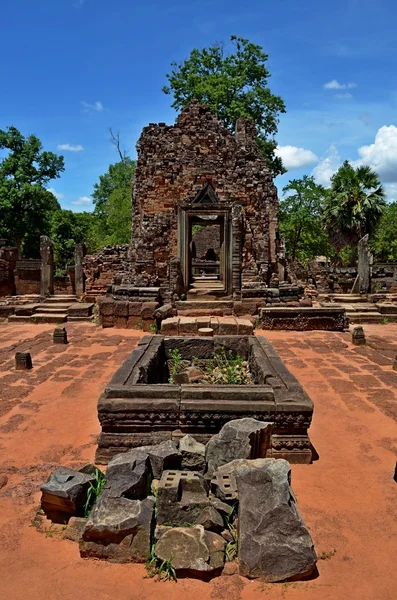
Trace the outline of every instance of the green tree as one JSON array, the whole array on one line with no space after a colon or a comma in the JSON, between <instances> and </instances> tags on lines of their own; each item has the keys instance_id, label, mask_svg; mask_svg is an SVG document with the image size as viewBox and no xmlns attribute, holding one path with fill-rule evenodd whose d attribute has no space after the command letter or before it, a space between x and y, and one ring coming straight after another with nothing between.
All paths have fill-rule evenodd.
<instances>
[{"instance_id":1,"label":"green tree","mask_svg":"<svg viewBox=\"0 0 397 600\"><path fill-rule=\"evenodd\" d=\"M397 202L392 202L386 206L386 208L378 224L371 243L371 248L376 259L383 262L397 262Z\"/></svg>"},{"instance_id":2,"label":"green tree","mask_svg":"<svg viewBox=\"0 0 397 600\"><path fill-rule=\"evenodd\" d=\"M63 269L69 265L74 264L74 253L76 244L85 240L89 237L93 216L89 213L75 213L70 210L57 210L51 215L50 230L50 236L54 249L54 260L56 267Z\"/></svg>"},{"instance_id":3,"label":"green tree","mask_svg":"<svg viewBox=\"0 0 397 600\"><path fill-rule=\"evenodd\" d=\"M323 212L324 225L337 254L347 245L351 245L353 250L352 255L354 259L355 251L358 242L364 235L373 233L385 209L386 204L384 192L378 174L368 166L362 166L355 168L346 160L331 179L331 187L327 192L324 203Z\"/></svg>"},{"instance_id":4,"label":"green tree","mask_svg":"<svg viewBox=\"0 0 397 600\"><path fill-rule=\"evenodd\" d=\"M323 186L316 184L313 177L305 176L301 179L293 179L283 188L284 198L280 201L279 220L280 231L285 238L287 253L293 261L297 260L302 263L319 255L329 255L331 248L328 238L323 228L321 215L323 198L326 192Z\"/></svg>"},{"instance_id":5,"label":"green tree","mask_svg":"<svg viewBox=\"0 0 397 600\"><path fill-rule=\"evenodd\" d=\"M8 150L7 156L0 161L0 212L1 216L0 233L16 244L20 257L22 248L32 256L37 255L39 248L39 235L49 233L49 221L52 213L60 207L54 195L46 189L49 181L59 177L64 168L64 162L63 157L43 150L41 142L36 136L32 135L25 138L17 128L11 126L4 130L0 130L0 149Z\"/></svg>"},{"instance_id":6,"label":"green tree","mask_svg":"<svg viewBox=\"0 0 397 600\"><path fill-rule=\"evenodd\" d=\"M179 110L193 99L209 105L210 109L230 131L234 131L237 118L244 117L251 119L256 125L258 132L257 140L274 176L285 172L281 159L273 154L277 145L274 137L278 131L279 113L286 113L285 104L281 98L273 94L268 86L269 72L266 66L268 55L264 53L261 46L252 43L245 39L233 35L230 39L235 51L227 55L224 44L217 43L208 48L192 50L188 59L180 64L175 62L171 64L172 72L166 75L170 84L162 89L167 94L173 94L174 100L171 107Z\"/></svg>"},{"instance_id":7,"label":"green tree","mask_svg":"<svg viewBox=\"0 0 397 600\"><path fill-rule=\"evenodd\" d=\"M107 172L99 178L99 183L94 184L94 191L92 195L95 206L90 230L91 244L97 248L109 245L129 243L131 234L132 216L132 181L135 170L135 161L131 160L126 151L122 149L119 132L114 132L111 128L109 129L111 140L120 158L119 162L110 165Z\"/></svg>"}]
</instances>

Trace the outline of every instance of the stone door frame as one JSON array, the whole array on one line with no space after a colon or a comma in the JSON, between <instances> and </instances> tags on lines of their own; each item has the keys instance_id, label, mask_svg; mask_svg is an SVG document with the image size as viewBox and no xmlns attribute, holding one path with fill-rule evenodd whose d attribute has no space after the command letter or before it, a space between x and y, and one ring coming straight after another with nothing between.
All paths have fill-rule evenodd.
<instances>
[{"instance_id":1,"label":"stone door frame","mask_svg":"<svg viewBox=\"0 0 397 600\"><path fill-rule=\"evenodd\" d=\"M191 232L190 224L192 219L199 216L215 216L223 218L223 254L224 252L223 261L224 266L223 281L224 286L222 290L218 290L225 295L231 295L233 291L233 266L232 262L233 252L233 244L232 213L231 208L224 205L206 204L191 204L179 207L178 214L178 257L180 261L184 287L187 291L190 283L190 272L191 258L190 254Z\"/></svg>"}]
</instances>

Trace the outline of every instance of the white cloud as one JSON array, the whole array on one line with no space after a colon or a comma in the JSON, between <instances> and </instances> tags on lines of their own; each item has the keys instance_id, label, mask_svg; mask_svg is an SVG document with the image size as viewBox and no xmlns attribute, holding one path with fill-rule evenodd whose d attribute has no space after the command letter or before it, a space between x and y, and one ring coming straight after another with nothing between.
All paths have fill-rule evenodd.
<instances>
[{"instance_id":1,"label":"white cloud","mask_svg":"<svg viewBox=\"0 0 397 600\"><path fill-rule=\"evenodd\" d=\"M58 144L57 148L60 150L64 151L79 152L84 150L83 146L79 144L77 145L72 145L67 143L65 144Z\"/></svg>"},{"instance_id":2,"label":"white cloud","mask_svg":"<svg viewBox=\"0 0 397 600\"><path fill-rule=\"evenodd\" d=\"M387 201L392 202L397 202L397 183L388 183L384 185L384 190L386 194L386 197Z\"/></svg>"},{"instance_id":3,"label":"white cloud","mask_svg":"<svg viewBox=\"0 0 397 600\"><path fill-rule=\"evenodd\" d=\"M325 155L321 159L318 165L313 169L312 174L316 182L317 183L327 187L330 185L330 181L332 176L338 169L341 163L341 159L337 149L335 145L331 145Z\"/></svg>"},{"instance_id":4,"label":"white cloud","mask_svg":"<svg viewBox=\"0 0 397 600\"><path fill-rule=\"evenodd\" d=\"M91 206L92 204L92 199L86 196L81 196L76 200L72 201L72 204L78 206Z\"/></svg>"},{"instance_id":5,"label":"white cloud","mask_svg":"<svg viewBox=\"0 0 397 600\"><path fill-rule=\"evenodd\" d=\"M65 197L64 196L63 194L58 192L53 188L49 187L51 188L47 188L49 192L50 192L55 196L57 200L61 200Z\"/></svg>"},{"instance_id":6,"label":"white cloud","mask_svg":"<svg viewBox=\"0 0 397 600\"><path fill-rule=\"evenodd\" d=\"M83 105L85 112L102 112L104 107L103 106L102 102L98 101L97 101L93 104L88 103L82 100L81 104Z\"/></svg>"},{"instance_id":7,"label":"white cloud","mask_svg":"<svg viewBox=\"0 0 397 600\"><path fill-rule=\"evenodd\" d=\"M351 89L357 87L357 84L353 82L348 82L350 83L343 84L339 82L335 79L334 79L322 85L324 86L322 87L327 90L338 90Z\"/></svg>"},{"instance_id":8,"label":"white cloud","mask_svg":"<svg viewBox=\"0 0 397 600\"><path fill-rule=\"evenodd\" d=\"M348 92L343 92L345 93L338 93L334 95L335 98L340 99L349 99L353 98L353 96L352 94Z\"/></svg>"},{"instance_id":9,"label":"white cloud","mask_svg":"<svg viewBox=\"0 0 397 600\"><path fill-rule=\"evenodd\" d=\"M378 173L384 183L397 183L397 127L393 125L389 126L382 126L378 131L375 137L374 143L362 146L358 149L359 159L351 163L355 166L368 165Z\"/></svg>"},{"instance_id":10,"label":"white cloud","mask_svg":"<svg viewBox=\"0 0 397 600\"><path fill-rule=\"evenodd\" d=\"M315 154L310 150L306 150L306 149L288 145L284 146L278 146L275 151L275 154L281 158L285 167L288 169L294 169L310 165L317 162L319 160L316 154Z\"/></svg>"}]
</instances>

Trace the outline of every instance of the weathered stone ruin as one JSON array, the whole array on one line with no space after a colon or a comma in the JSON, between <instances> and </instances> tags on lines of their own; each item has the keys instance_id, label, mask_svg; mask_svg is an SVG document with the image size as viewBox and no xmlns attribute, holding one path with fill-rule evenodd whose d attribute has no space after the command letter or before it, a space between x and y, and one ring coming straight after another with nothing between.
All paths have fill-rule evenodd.
<instances>
[{"instance_id":1,"label":"weathered stone ruin","mask_svg":"<svg viewBox=\"0 0 397 600\"><path fill-rule=\"evenodd\" d=\"M285 458L293 463L310 463L312 456L311 444L308 436L313 410L313 404L293 375L288 371L271 344L264 337L216 335L212 337L177 337L147 336L141 339L137 347L115 374L98 401L98 415L102 430L99 437L96 462L107 463L115 454L138 446L154 444L177 439L185 435L191 435L200 443L206 442L229 421L239 418L253 418L272 424L271 435L267 435L252 458L263 457ZM179 351L188 373L192 362L205 367L205 362L221 349L239 356L249 364L251 383L243 385L209 384L189 372L184 383L170 383L169 360L175 350Z\"/></svg>"},{"instance_id":2,"label":"weathered stone ruin","mask_svg":"<svg viewBox=\"0 0 397 600\"><path fill-rule=\"evenodd\" d=\"M205 446L190 436L179 439L179 445L169 440L158 445L139 447L114 456L109 462L103 489L95 503L89 505L88 487L94 485L94 465L87 465L78 471L59 466L42 487L41 509L53 522L68 523L65 538L78 542L81 556L121 563L146 563L148 570L161 576L160 565L167 563L176 575L207 576L240 572L244 576L274 582L311 575L315 567L317 559L312 540L298 509L291 485L290 465L283 459L255 458L271 433L272 424L248 418L228 422Z\"/></svg>"}]
</instances>

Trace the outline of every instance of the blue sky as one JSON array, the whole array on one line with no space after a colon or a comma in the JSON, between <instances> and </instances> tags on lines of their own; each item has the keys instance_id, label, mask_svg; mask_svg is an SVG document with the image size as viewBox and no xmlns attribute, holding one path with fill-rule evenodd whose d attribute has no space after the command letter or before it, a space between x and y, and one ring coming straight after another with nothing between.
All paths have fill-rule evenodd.
<instances>
[{"instance_id":1,"label":"blue sky","mask_svg":"<svg viewBox=\"0 0 397 600\"><path fill-rule=\"evenodd\" d=\"M273 92L281 95L287 105L287 115L281 115L278 136L279 151L290 171L275 181L280 190L291 178L314 173L316 180L324 184L344 159L372 165L381 175L390 199L397 199L397 3L392 0L335 0L331 3L308 0L268 2L264 0L145 0L10 0L2 4L0 25L1 57L0 128L13 124L25 134L35 133L42 141L45 149L64 154L66 169L61 178L50 183L63 207L75 210L92 210L90 196L97 178L118 158L109 140L108 126L120 131L124 146L135 156L135 145L143 126L150 122L175 122L175 111L170 108L171 98L161 92L171 62L185 59L192 48L207 46L216 41L226 41L232 33L260 44L269 55L268 67L272 75L269 84Z\"/></svg>"}]
</instances>

